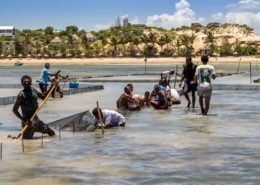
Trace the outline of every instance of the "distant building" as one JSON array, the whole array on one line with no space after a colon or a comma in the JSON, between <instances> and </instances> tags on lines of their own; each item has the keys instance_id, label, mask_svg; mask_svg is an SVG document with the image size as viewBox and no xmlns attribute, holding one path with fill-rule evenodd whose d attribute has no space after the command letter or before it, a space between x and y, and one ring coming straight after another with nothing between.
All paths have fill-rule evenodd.
<instances>
[{"instance_id":1,"label":"distant building","mask_svg":"<svg viewBox=\"0 0 260 185\"><path fill-rule=\"evenodd\" d=\"M0 26L0 36L14 36L15 34L15 27L13 26Z\"/></svg>"},{"instance_id":2,"label":"distant building","mask_svg":"<svg viewBox=\"0 0 260 185\"><path fill-rule=\"evenodd\" d=\"M86 38L88 42L95 42L96 41L96 37L90 32L86 33Z\"/></svg>"},{"instance_id":3,"label":"distant building","mask_svg":"<svg viewBox=\"0 0 260 185\"><path fill-rule=\"evenodd\" d=\"M129 24L128 16L127 18L126 16L123 20L123 26L125 26Z\"/></svg>"},{"instance_id":4,"label":"distant building","mask_svg":"<svg viewBox=\"0 0 260 185\"><path fill-rule=\"evenodd\" d=\"M2 41L2 53L14 54L15 52L15 42L13 41Z\"/></svg>"},{"instance_id":5,"label":"distant building","mask_svg":"<svg viewBox=\"0 0 260 185\"><path fill-rule=\"evenodd\" d=\"M116 20L115 21L115 25L116 27L120 27L121 25L121 20L119 16L118 16Z\"/></svg>"}]
</instances>

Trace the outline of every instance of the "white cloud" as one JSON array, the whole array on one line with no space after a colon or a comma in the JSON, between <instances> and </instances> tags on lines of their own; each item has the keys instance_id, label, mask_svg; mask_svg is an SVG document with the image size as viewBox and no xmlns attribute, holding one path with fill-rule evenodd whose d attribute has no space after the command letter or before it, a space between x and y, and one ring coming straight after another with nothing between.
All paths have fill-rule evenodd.
<instances>
[{"instance_id":1,"label":"white cloud","mask_svg":"<svg viewBox=\"0 0 260 185\"><path fill-rule=\"evenodd\" d=\"M167 14L165 13L160 15L156 15L148 16L146 22L147 25L152 26L157 26L166 28L179 27L185 25L189 26L190 24L195 22L202 23L204 22L204 18L198 17L196 17L196 15L194 11L190 8L190 4L185 0L180 0L179 2L175 4L175 9L176 9L175 13L171 14Z\"/></svg>"},{"instance_id":2,"label":"white cloud","mask_svg":"<svg viewBox=\"0 0 260 185\"><path fill-rule=\"evenodd\" d=\"M138 17L134 17L128 21L132 24L139 24L140 22Z\"/></svg>"},{"instance_id":3,"label":"white cloud","mask_svg":"<svg viewBox=\"0 0 260 185\"><path fill-rule=\"evenodd\" d=\"M226 7L232 11L239 11L254 10L258 10L259 12L260 6L260 1L256 0L240 0L238 3L228 4Z\"/></svg>"},{"instance_id":4,"label":"white cloud","mask_svg":"<svg viewBox=\"0 0 260 185\"><path fill-rule=\"evenodd\" d=\"M211 16L213 21L217 21L223 23L227 22L228 23L245 24L253 28L254 28L256 34L260 36L260 1L252 0L241 0L236 3L227 5L229 9L229 11L228 12L224 14L220 12Z\"/></svg>"},{"instance_id":5,"label":"white cloud","mask_svg":"<svg viewBox=\"0 0 260 185\"><path fill-rule=\"evenodd\" d=\"M110 28L112 25L113 24L97 24L99 25L96 25L95 24L94 29L98 31L101 30Z\"/></svg>"},{"instance_id":6,"label":"white cloud","mask_svg":"<svg viewBox=\"0 0 260 185\"><path fill-rule=\"evenodd\" d=\"M212 15L212 20L218 22L222 22L224 17L222 13L220 12L217 13Z\"/></svg>"}]
</instances>

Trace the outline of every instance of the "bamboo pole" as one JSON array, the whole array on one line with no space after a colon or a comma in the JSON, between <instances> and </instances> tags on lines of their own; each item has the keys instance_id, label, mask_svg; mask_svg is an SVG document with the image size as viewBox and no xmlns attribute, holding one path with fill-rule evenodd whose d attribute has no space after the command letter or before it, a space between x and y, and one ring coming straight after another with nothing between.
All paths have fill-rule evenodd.
<instances>
[{"instance_id":1,"label":"bamboo pole","mask_svg":"<svg viewBox=\"0 0 260 185\"><path fill-rule=\"evenodd\" d=\"M104 135L104 131L105 133L103 123L101 116L101 113L99 107L99 102L98 101L96 102L97 106L98 113L99 119L99 121L101 125L102 134Z\"/></svg>"},{"instance_id":2,"label":"bamboo pole","mask_svg":"<svg viewBox=\"0 0 260 185\"><path fill-rule=\"evenodd\" d=\"M178 69L178 65L176 65L175 79L174 84L174 89L175 89L177 81L177 77Z\"/></svg>"},{"instance_id":3,"label":"bamboo pole","mask_svg":"<svg viewBox=\"0 0 260 185\"><path fill-rule=\"evenodd\" d=\"M252 65L250 61L250 84L252 84Z\"/></svg>"},{"instance_id":4,"label":"bamboo pole","mask_svg":"<svg viewBox=\"0 0 260 185\"><path fill-rule=\"evenodd\" d=\"M2 159L3 154L2 156L3 153L3 146L1 141L0 146L0 157L1 161Z\"/></svg>"},{"instance_id":5,"label":"bamboo pole","mask_svg":"<svg viewBox=\"0 0 260 185\"><path fill-rule=\"evenodd\" d=\"M59 125L59 141L61 138L61 125Z\"/></svg>"}]
</instances>

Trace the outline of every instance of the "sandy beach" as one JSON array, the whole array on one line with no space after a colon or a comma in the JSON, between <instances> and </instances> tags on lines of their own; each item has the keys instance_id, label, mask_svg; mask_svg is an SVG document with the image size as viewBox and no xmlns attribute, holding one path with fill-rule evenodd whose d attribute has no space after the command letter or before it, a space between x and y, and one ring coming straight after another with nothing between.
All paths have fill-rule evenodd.
<instances>
[{"instance_id":1,"label":"sandy beach","mask_svg":"<svg viewBox=\"0 0 260 185\"><path fill-rule=\"evenodd\" d=\"M144 63L144 58L72 58L66 59L62 58L58 59L52 59L54 58L49 59L21 58L14 58L10 59L0 59L0 66L13 66L15 62L19 61L23 63L25 65L42 65L47 62L51 63L53 65L96 65L100 64L109 65L143 65ZM225 63L230 64L234 63L235 64L239 62L241 58L241 63L248 63L252 62L254 63L260 61L260 58L251 57L210 57L210 63L213 64L223 64ZM175 58L148 58L147 60L147 64L150 65L167 65L175 63L177 64L181 64L185 61L185 57L177 57ZM200 62L200 57L194 57L193 60L196 64Z\"/></svg>"}]
</instances>

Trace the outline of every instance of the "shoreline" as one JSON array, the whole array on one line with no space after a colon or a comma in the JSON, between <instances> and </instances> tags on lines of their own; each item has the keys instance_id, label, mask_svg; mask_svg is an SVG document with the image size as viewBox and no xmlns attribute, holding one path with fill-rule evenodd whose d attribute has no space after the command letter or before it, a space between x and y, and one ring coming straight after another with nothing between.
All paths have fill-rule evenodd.
<instances>
[{"instance_id":1,"label":"shoreline","mask_svg":"<svg viewBox=\"0 0 260 185\"><path fill-rule=\"evenodd\" d=\"M0 66L14 66L15 62L19 61L25 65L29 66L40 65L44 65L44 63L48 62L53 65L101 65L99 64L108 65L144 65L144 58L133 58L127 57L129 58L61 58L57 59L53 58L47 59L43 58L39 59L33 58L18 58L4 59L0 59ZM253 63L260 62L260 58L251 57L210 57L209 62L209 64L238 64L239 62L244 63L248 63L252 62ZM185 61L185 57L168 58L164 58L160 57L161 58L147 58L147 65L162 65L183 64ZM199 63L200 61L200 57L194 57L192 58L194 63Z\"/></svg>"}]
</instances>

